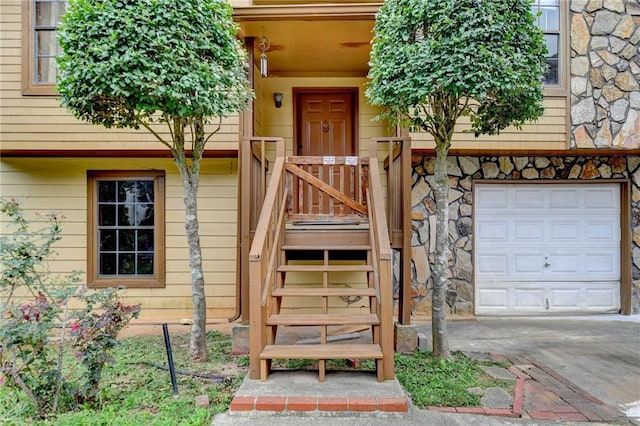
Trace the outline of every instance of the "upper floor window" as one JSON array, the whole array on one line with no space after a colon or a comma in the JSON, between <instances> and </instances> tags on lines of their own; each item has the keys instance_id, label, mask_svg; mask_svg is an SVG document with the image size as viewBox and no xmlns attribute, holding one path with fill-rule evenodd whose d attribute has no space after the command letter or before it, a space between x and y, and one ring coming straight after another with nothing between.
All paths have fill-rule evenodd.
<instances>
[{"instance_id":1,"label":"upper floor window","mask_svg":"<svg viewBox=\"0 0 640 426\"><path fill-rule=\"evenodd\" d=\"M60 50L57 39L56 31L66 10L67 2L62 0L33 0L24 3L23 12L23 93L29 95L54 95L57 74L56 57Z\"/></svg>"},{"instance_id":2,"label":"upper floor window","mask_svg":"<svg viewBox=\"0 0 640 426\"><path fill-rule=\"evenodd\" d=\"M547 64L549 69L545 77L545 84L550 85L561 85L560 67L561 53L561 14L560 0L535 0L532 5L532 9L534 16L538 16L537 21L539 26L544 32L548 51Z\"/></svg>"},{"instance_id":3,"label":"upper floor window","mask_svg":"<svg viewBox=\"0 0 640 426\"><path fill-rule=\"evenodd\" d=\"M164 285L164 176L162 172L155 172L89 171L88 176L89 193L88 218L89 251L88 264L89 285L95 287L124 285L128 287L156 287Z\"/></svg>"}]
</instances>

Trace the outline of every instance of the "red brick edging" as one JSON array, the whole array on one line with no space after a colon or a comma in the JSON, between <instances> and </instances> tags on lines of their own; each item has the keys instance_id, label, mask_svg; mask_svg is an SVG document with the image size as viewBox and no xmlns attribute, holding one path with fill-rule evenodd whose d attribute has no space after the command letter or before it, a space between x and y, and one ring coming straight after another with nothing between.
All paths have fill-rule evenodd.
<instances>
[{"instance_id":1,"label":"red brick edging","mask_svg":"<svg viewBox=\"0 0 640 426\"><path fill-rule=\"evenodd\" d=\"M514 355L506 357L500 355L490 354L496 362L507 361L512 364L507 370L516 376L512 409L493 409L481 407L429 407L427 409L444 412L469 413L511 417L525 417L537 420L572 421L579 422L619 420L625 418L618 410L608 406L597 398L584 391L550 368L525 355ZM527 405L525 408L525 393L528 394Z\"/></svg>"},{"instance_id":2,"label":"red brick edging","mask_svg":"<svg viewBox=\"0 0 640 426\"><path fill-rule=\"evenodd\" d=\"M406 398L399 397L391 398L347 397L340 398L308 397L301 397L235 396L231 403L230 412L254 411L294 411L298 412L313 411L341 411L364 412L382 411L383 412L408 412L408 403Z\"/></svg>"}]
</instances>

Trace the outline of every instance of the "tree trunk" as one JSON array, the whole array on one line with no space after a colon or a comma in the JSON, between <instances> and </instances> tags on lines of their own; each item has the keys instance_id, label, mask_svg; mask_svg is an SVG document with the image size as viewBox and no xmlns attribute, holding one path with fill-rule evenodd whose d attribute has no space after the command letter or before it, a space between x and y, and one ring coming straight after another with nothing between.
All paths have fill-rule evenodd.
<instances>
[{"instance_id":1,"label":"tree trunk","mask_svg":"<svg viewBox=\"0 0 640 426\"><path fill-rule=\"evenodd\" d=\"M203 362L208 360L208 351L206 345L206 301L204 287L204 277L202 267L202 255L199 234L197 199L199 184L200 165L204 143L204 128L201 124L194 126L196 134L192 135L194 139L194 147L190 165L186 158L184 150L184 127L176 121L174 128L175 137L178 142L181 138L182 143L177 143L174 161L180 172L182 178L184 191L183 198L185 206L185 227L187 240L189 248L189 261L191 277L191 284L193 307L193 318L190 339L190 356L193 361Z\"/></svg>"},{"instance_id":2,"label":"tree trunk","mask_svg":"<svg viewBox=\"0 0 640 426\"><path fill-rule=\"evenodd\" d=\"M449 204L448 200L449 194L448 166L447 157L449 144L444 143L436 143L435 191L436 205L436 256L434 261L432 303L432 329L433 355L442 358L450 358L446 318L446 300L448 276L449 242Z\"/></svg>"},{"instance_id":3,"label":"tree trunk","mask_svg":"<svg viewBox=\"0 0 640 426\"><path fill-rule=\"evenodd\" d=\"M202 257L199 233L199 225L197 215L197 199L198 185L192 183L188 188L185 186L184 200L186 217L185 218L185 226L189 250L189 260L191 275L191 282L193 306L193 319L190 340L190 355L192 360L204 362L208 360L208 351L206 345L206 300L204 288L204 278L202 268Z\"/></svg>"}]
</instances>

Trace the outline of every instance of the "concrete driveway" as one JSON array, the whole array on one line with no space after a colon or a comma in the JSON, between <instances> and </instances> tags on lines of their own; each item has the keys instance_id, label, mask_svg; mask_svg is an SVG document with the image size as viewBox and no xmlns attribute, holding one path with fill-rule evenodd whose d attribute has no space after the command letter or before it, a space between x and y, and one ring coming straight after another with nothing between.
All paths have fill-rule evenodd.
<instances>
[{"instance_id":1,"label":"concrete driveway","mask_svg":"<svg viewBox=\"0 0 640 426\"><path fill-rule=\"evenodd\" d=\"M601 315L577 317L517 317L484 317L468 321L448 321L450 349L456 350L505 354L527 354L609 405L620 408L630 417L640 418L640 316ZM416 322L419 332L431 337L431 324L427 322Z\"/></svg>"}]
</instances>

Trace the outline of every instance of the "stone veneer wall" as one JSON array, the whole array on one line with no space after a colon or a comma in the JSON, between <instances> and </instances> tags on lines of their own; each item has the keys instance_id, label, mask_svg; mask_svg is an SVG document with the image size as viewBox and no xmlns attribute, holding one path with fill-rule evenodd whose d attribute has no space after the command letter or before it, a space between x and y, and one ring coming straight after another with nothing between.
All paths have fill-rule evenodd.
<instances>
[{"instance_id":1,"label":"stone veneer wall","mask_svg":"<svg viewBox=\"0 0 640 426\"><path fill-rule=\"evenodd\" d=\"M571 148L594 148L603 147L640 148L640 2L636 0L571 0L571 59L570 64L571 84L571 119L572 123Z\"/></svg>"},{"instance_id":2,"label":"stone veneer wall","mask_svg":"<svg viewBox=\"0 0 640 426\"><path fill-rule=\"evenodd\" d=\"M472 279L473 275L473 228L472 183L474 179L491 179L507 181L528 181L532 183L542 180L564 180L568 183L613 179L630 179L632 192L632 217L631 221L633 269L632 308L633 313L640 313L640 156L581 156L482 156L478 157L464 156L449 158L450 202L449 236L451 245L450 276L447 301L449 313L460 316L473 314L474 290ZM433 262L435 254L435 200L433 192L434 182L435 156L414 156L412 163L412 297L414 314L427 316L431 315L431 292L433 284L430 266ZM396 286L398 281L398 261L394 269Z\"/></svg>"}]
</instances>

